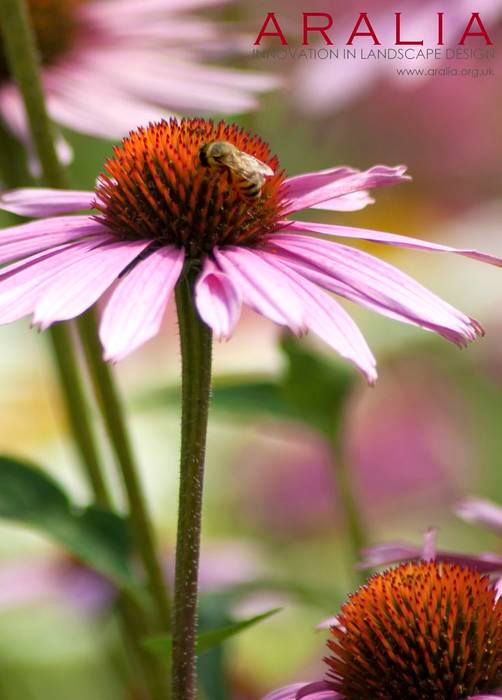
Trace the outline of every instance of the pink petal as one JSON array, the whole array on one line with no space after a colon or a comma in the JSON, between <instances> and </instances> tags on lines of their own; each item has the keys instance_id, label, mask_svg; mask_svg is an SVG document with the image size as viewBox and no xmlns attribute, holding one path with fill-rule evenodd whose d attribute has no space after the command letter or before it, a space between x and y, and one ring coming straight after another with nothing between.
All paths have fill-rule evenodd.
<instances>
[{"instance_id":1,"label":"pink petal","mask_svg":"<svg viewBox=\"0 0 502 700\"><path fill-rule=\"evenodd\" d=\"M50 285L55 274L79 261L87 256L90 250L98 244L112 240L109 236L101 236L88 240L64 245L39 253L19 262L3 268L0 273L0 323L7 323L18 319L33 311L45 288Z\"/></svg>"},{"instance_id":2,"label":"pink petal","mask_svg":"<svg viewBox=\"0 0 502 700\"><path fill-rule=\"evenodd\" d=\"M55 321L66 320L79 315L93 304L115 280L123 269L139 255L150 243L149 240L130 243L115 242L105 245L97 246L88 252L84 258L69 265L63 270L51 277L50 283L44 291L34 310L34 323L45 329Z\"/></svg>"},{"instance_id":3,"label":"pink petal","mask_svg":"<svg viewBox=\"0 0 502 700\"><path fill-rule=\"evenodd\" d=\"M323 292L314 284L282 263L275 255L262 252L261 256L272 265L284 271L296 285L297 294L302 298L304 305L304 315L308 329L312 331L331 346L343 357L350 361L363 373L370 384L374 384L377 378L376 367L376 361L359 329L345 310L332 298Z\"/></svg>"},{"instance_id":4,"label":"pink petal","mask_svg":"<svg viewBox=\"0 0 502 700\"><path fill-rule=\"evenodd\" d=\"M307 685L304 683L298 683L289 685L274 691L270 693L265 697L261 700L295 700L297 692Z\"/></svg>"},{"instance_id":5,"label":"pink petal","mask_svg":"<svg viewBox=\"0 0 502 700\"><path fill-rule=\"evenodd\" d=\"M335 211L357 211L362 209L371 204L375 203L375 199L369 195L369 192L365 190L359 191L345 195L312 206L313 209L317 209Z\"/></svg>"},{"instance_id":6,"label":"pink petal","mask_svg":"<svg viewBox=\"0 0 502 700\"><path fill-rule=\"evenodd\" d=\"M458 503L455 508L455 513L461 518L469 522L484 526L492 530L498 535L502 535L502 508L494 503L487 500L472 498L470 499L465 499Z\"/></svg>"},{"instance_id":7,"label":"pink petal","mask_svg":"<svg viewBox=\"0 0 502 700\"><path fill-rule=\"evenodd\" d=\"M220 268L225 272L242 295L243 301L258 313L278 324L288 326L295 334L300 334L306 330L302 306L288 276L270 265L255 251L248 249L230 246L223 249L214 251L215 257Z\"/></svg>"},{"instance_id":8,"label":"pink petal","mask_svg":"<svg viewBox=\"0 0 502 700\"><path fill-rule=\"evenodd\" d=\"M334 169L329 176L330 171L325 171L318 174L313 173L295 181L286 180L283 186L284 197L283 202L283 213L288 214L302 210L359 191L406 181L411 178L405 175L406 167L402 166L390 167L381 165L377 165L363 172L349 170L344 174L342 169ZM333 208L332 202L328 207Z\"/></svg>"},{"instance_id":9,"label":"pink petal","mask_svg":"<svg viewBox=\"0 0 502 700\"><path fill-rule=\"evenodd\" d=\"M26 119L24 104L17 88L13 83L5 82L0 89L0 112L9 128L12 132L24 145L26 149L28 158L28 163L30 171L35 178L39 178L41 174L41 169ZM56 133L56 149L61 163L65 165L69 164L73 158L73 152L70 146L57 130Z\"/></svg>"},{"instance_id":10,"label":"pink petal","mask_svg":"<svg viewBox=\"0 0 502 700\"><path fill-rule=\"evenodd\" d=\"M6 228L0 230L0 263L5 263L42 250L82 238L87 238L109 234L109 230L102 224L92 219L88 216L67 216L41 220Z\"/></svg>"},{"instance_id":11,"label":"pink petal","mask_svg":"<svg viewBox=\"0 0 502 700\"><path fill-rule=\"evenodd\" d=\"M404 561L418 561L423 560L423 548L405 543L397 542L391 542L372 546L362 551L362 559L357 568L364 570L381 566L387 566ZM502 572L502 556L490 553L483 553L479 555L472 555L442 550L437 550L435 554L435 560L452 564L456 564L473 569L482 573L493 573Z\"/></svg>"},{"instance_id":12,"label":"pink petal","mask_svg":"<svg viewBox=\"0 0 502 700\"><path fill-rule=\"evenodd\" d=\"M327 234L333 236L363 240L410 249L438 252L450 252L498 266L502 266L502 258L472 249L461 249L422 240L402 235L356 228L325 224L312 223L301 221L290 221L287 225L288 230L314 233Z\"/></svg>"},{"instance_id":13,"label":"pink petal","mask_svg":"<svg viewBox=\"0 0 502 700\"><path fill-rule=\"evenodd\" d=\"M210 259L206 258L202 272L195 285L195 301L198 312L203 321L212 329L215 336L218 340L226 340L230 338L240 317L242 302L241 294L232 281L230 277L220 271Z\"/></svg>"},{"instance_id":14,"label":"pink petal","mask_svg":"<svg viewBox=\"0 0 502 700\"><path fill-rule=\"evenodd\" d=\"M270 242L284 251L286 263L313 281L352 300L374 309L386 315L432 330L461 346L474 339L481 330L479 324L448 304L398 269L362 251L319 239L285 234L276 234L268 238ZM287 252L293 255L288 258Z\"/></svg>"},{"instance_id":15,"label":"pink petal","mask_svg":"<svg viewBox=\"0 0 502 700\"><path fill-rule=\"evenodd\" d=\"M120 280L106 305L100 325L100 338L105 350L104 359L115 362L120 360L158 333L166 307L183 268L184 250L166 246L151 253Z\"/></svg>"},{"instance_id":16,"label":"pink petal","mask_svg":"<svg viewBox=\"0 0 502 700\"><path fill-rule=\"evenodd\" d=\"M319 681L309 685L298 691L295 700L300 700L303 698L310 698L310 700L342 700L342 696L338 693L329 688L328 684L324 681Z\"/></svg>"},{"instance_id":17,"label":"pink petal","mask_svg":"<svg viewBox=\"0 0 502 700\"><path fill-rule=\"evenodd\" d=\"M437 548L436 544L437 536L437 528L428 528L424 535L422 547L421 558L425 561L432 561L436 559L437 553Z\"/></svg>"},{"instance_id":18,"label":"pink petal","mask_svg":"<svg viewBox=\"0 0 502 700\"><path fill-rule=\"evenodd\" d=\"M44 217L81 210L91 209L94 196L94 192L50 189L44 188L24 188L6 192L0 195L0 208L22 216L33 217Z\"/></svg>"}]
</instances>

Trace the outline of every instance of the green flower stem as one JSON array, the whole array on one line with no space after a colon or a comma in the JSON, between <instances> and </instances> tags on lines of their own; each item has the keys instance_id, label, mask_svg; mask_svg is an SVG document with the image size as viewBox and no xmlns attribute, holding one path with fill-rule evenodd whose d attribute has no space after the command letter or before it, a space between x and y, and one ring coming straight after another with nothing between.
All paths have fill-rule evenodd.
<instances>
[{"instance_id":1,"label":"green flower stem","mask_svg":"<svg viewBox=\"0 0 502 700\"><path fill-rule=\"evenodd\" d=\"M341 450L339 430L336 430L334 434L326 435L330 444L332 467L332 477L336 486L341 508L345 538L344 538L352 581L354 585L361 585L366 579L365 574L356 568L356 564L360 561L361 551L368 543L363 519L354 492L352 471Z\"/></svg>"},{"instance_id":2,"label":"green flower stem","mask_svg":"<svg viewBox=\"0 0 502 700\"><path fill-rule=\"evenodd\" d=\"M170 629L171 619L170 605L161 565L157 555L155 536L148 512L145 498L129 440L121 404L109 365L103 362L101 356L102 351L97 334L96 319L92 309L79 318L77 322L92 381L106 428L121 472L124 488L129 502L132 525L149 581L150 592L156 605L156 612L161 628L165 631Z\"/></svg>"},{"instance_id":3,"label":"green flower stem","mask_svg":"<svg viewBox=\"0 0 502 700\"><path fill-rule=\"evenodd\" d=\"M31 25L25 0L0 0L0 22L3 44L11 73L17 84L23 98L33 143L40 162L44 181L51 187L65 187L67 183L65 172L59 162L55 147L53 126L47 113L39 71L38 55L34 33Z\"/></svg>"},{"instance_id":4,"label":"green flower stem","mask_svg":"<svg viewBox=\"0 0 502 700\"><path fill-rule=\"evenodd\" d=\"M198 590L198 577L204 466L211 377L212 336L208 327L200 321L195 311L192 295L194 276L190 273L177 285L176 295L182 362L182 425L178 522L174 604L172 668L172 700L193 700L196 696L196 663L195 656Z\"/></svg>"},{"instance_id":5,"label":"green flower stem","mask_svg":"<svg viewBox=\"0 0 502 700\"><path fill-rule=\"evenodd\" d=\"M90 426L84 391L76 357L73 348L70 330L66 324L57 324L51 329L50 338L57 371L65 400L66 410L74 439L78 448L83 468L89 481L95 500L99 504L109 508L111 504L99 458L96 443Z\"/></svg>"}]
</instances>

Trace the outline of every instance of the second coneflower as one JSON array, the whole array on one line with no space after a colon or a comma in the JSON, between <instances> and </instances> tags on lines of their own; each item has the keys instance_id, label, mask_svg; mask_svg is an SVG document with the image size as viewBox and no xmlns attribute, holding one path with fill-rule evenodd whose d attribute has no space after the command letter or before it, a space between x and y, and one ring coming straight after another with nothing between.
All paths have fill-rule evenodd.
<instances>
[{"instance_id":1,"label":"second coneflower","mask_svg":"<svg viewBox=\"0 0 502 700\"><path fill-rule=\"evenodd\" d=\"M500 697L502 685L502 602L488 578L473 570L450 564L430 562L406 564L373 577L345 603L329 634L326 679L308 684L293 684L270 693L264 700L488 700Z\"/></svg>"},{"instance_id":2,"label":"second coneflower","mask_svg":"<svg viewBox=\"0 0 502 700\"><path fill-rule=\"evenodd\" d=\"M376 379L375 360L363 337L349 315L326 290L390 317L431 330L463 347L481 331L479 324L391 265L363 251L307 234L318 234L366 240L415 249L453 252L501 266L501 259L469 249L456 249L394 234L288 219L291 214L311 207L342 211L360 209L373 201L366 190L407 180L404 167L376 166L364 172L342 167L287 178L266 143L234 125L197 119L171 120L138 129L125 138L106 165L93 193L24 188L1 196L0 207L21 215L46 218L2 230L0 237L0 263L11 263L0 271L0 322L6 323L33 313L33 323L43 329L53 323L79 316L113 286L102 313L100 332L106 359L116 362L157 333L172 292L184 270L195 274L194 299L198 314L220 340L231 337L244 304L297 334L311 330L359 368L371 383ZM262 163L261 185L253 196L246 195L246 186L227 165L208 167L204 146L221 140ZM87 215L58 216L86 209Z\"/></svg>"}]
</instances>

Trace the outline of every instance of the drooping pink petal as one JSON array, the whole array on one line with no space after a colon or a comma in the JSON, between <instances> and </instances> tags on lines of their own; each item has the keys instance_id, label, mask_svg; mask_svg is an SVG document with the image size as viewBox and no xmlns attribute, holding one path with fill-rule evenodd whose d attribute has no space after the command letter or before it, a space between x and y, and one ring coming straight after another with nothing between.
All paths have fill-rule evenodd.
<instances>
[{"instance_id":1,"label":"drooping pink petal","mask_svg":"<svg viewBox=\"0 0 502 700\"><path fill-rule=\"evenodd\" d=\"M28 158L28 163L30 171L35 178L39 178L41 174L41 170L27 121L23 102L16 85L10 82L4 82L0 88L0 112L9 128L16 137L24 144ZM58 131L56 131L55 140L56 150L58 154L60 162L65 165L69 164L72 160L73 156L73 152L69 144Z\"/></svg>"},{"instance_id":2,"label":"drooping pink petal","mask_svg":"<svg viewBox=\"0 0 502 700\"><path fill-rule=\"evenodd\" d=\"M244 71L213 66L193 67L187 62L168 60L159 52L158 57L150 51L131 50L125 51L116 50L113 54L107 53L106 58L95 54L93 58L104 79L126 94L133 95L149 103L156 104L162 103L168 94L171 109L184 112L188 110L213 111L230 114L256 107L258 102L252 91L271 89L276 81L267 76L256 74L250 76ZM169 70L158 70L164 63Z\"/></svg>"},{"instance_id":3,"label":"drooping pink petal","mask_svg":"<svg viewBox=\"0 0 502 700\"><path fill-rule=\"evenodd\" d=\"M55 321L67 320L81 314L94 303L115 280L123 269L130 263L149 245L149 241L126 242L116 242L98 246L89 251L83 259L75 262L51 277L50 282L43 292L34 310L34 323L45 329Z\"/></svg>"},{"instance_id":4,"label":"drooping pink petal","mask_svg":"<svg viewBox=\"0 0 502 700\"><path fill-rule=\"evenodd\" d=\"M376 361L359 329L346 311L333 299L304 277L285 265L275 255L264 252L260 254L269 263L285 272L295 284L297 293L303 301L304 307L304 317L308 328L326 342L342 356L351 362L363 373L371 385L377 380Z\"/></svg>"},{"instance_id":5,"label":"drooping pink petal","mask_svg":"<svg viewBox=\"0 0 502 700\"><path fill-rule=\"evenodd\" d=\"M474 498L461 500L455 507L455 513L461 518L466 521L487 527L499 535L502 535L502 508L496 504L486 500Z\"/></svg>"},{"instance_id":6,"label":"drooping pink petal","mask_svg":"<svg viewBox=\"0 0 502 700\"><path fill-rule=\"evenodd\" d=\"M287 178L281 186L280 192L284 195L287 195L286 199L295 199L315 190L351 176L360 172L358 170L347 166L338 166L333 168L305 173Z\"/></svg>"},{"instance_id":7,"label":"drooping pink petal","mask_svg":"<svg viewBox=\"0 0 502 700\"><path fill-rule=\"evenodd\" d=\"M390 167L381 165L377 165L364 172L354 171L343 174L343 169L334 169L330 180L329 171L320 174L316 177L315 173L305 176L301 176L294 182L286 180L282 187L283 195L283 214L288 214L312 207L352 193L410 180L409 176L405 175L406 167L402 166ZM332 203L329 208L333 207Z\"/></svg>"},{"instance_id":8,"label":"drooping pink petal","mask_svg":"<svg viewBox=\"0 0 502 700\"><path fill-rule=\"evenodd\" d=\"M210 259L206 258L202 272L195 285L195 303L199 314L202 319L212 330L218 340L226 340L230 338L240 317L242 302L242 298L239 290L232 282L231 278L220 271Z\"/></svg>"},{"instance_id":9,"label":"drooping pink petal","mask_svg":"<svg viewBox=\"0 0 502 700\"><path fill-rule=\"evenodd\" d=\"M73 67L52 69L45 82L50 82L50 90L47 95L48 108L53 119L76 130L103 138L117 138L118 134L126 134L130 129L132 124L154 122L170 117L171 113L134 95L128 94L114 85L100 74L93 73L88 69L79 68Z\"/></svg>"},{"instance_id":10,"label":"drooping pink petal","mask_svg":"<svg viewBox=\"0 0 502 700\"><path fill-rule=\"evenodd\" d=\"M0 209L23 216L32 217L44 217L71 212L90 209L94 198L94 192L64 190L41 188L23 188L5 192L0 197Z\"/></svg>"},{"instance_id":11,"label":"drooping pink petal","mask_svg":"<svg viewBox=\"0 0 502 700\"><path fill-rule=\"evenodd\" d=\"M105 307L100 325L99 333L104 349L104 359L115 362L120 360L158 333L169 299L182 271L185 254L184 250L166 246L149 254L147 258L137 263L134 268L120 280Z\"/></svg>"},{"instance_id":12,"label":"drooping pink petal","mask_svg":"<svg viewBox=\"0 0 502 700\"><path fill-rule=\"evenodd\" d=\"M359 303L378 310L385 315L403 320L433 331L463 347L481 332L480 325L432 293L410 277L391 265L360 250L318 239L287 234L275 234L268 239L278 249L283 250L283 257L287 263L316 283Z\"/></svg>"},{"instance_id":13,"label":"drooping pink petal","mask_svg":"<svg viewBox=\"0 0 502 700\"><path fill-rule=\"evenodd\" d=\"M311 208L332 211L357 211L362 209L371 204L375 203L376 200L371 196L367 190L363 190L347 194L312 206Z\"/></svg>"},{"instance_id":14,"label":"drooping pink petal","mask_svg":"<svg viewBox=\"0 0 502 700\"><path fill-rule=\"evenodd\" d=\"M406 543L398 542L390 542L372 546L362 551L362 559L358 566L362 570L383 566L388 566L403 561L418 561L423 560L423 548ZM502 572L502 556L490 553L484 553L477 555L471 555L443 550L438 550L435 554L435 560L447 563L456 564L470 568L483 573L493 573Z\"/></svg>"},{"instance_id":15,"label":"drooping pink petal","mask_svg":"<svg viewBox=\"0 0 502 700\"><path fill-rule=\"evenodd\" d=\"M288 276L281 271L271 266L255 252L248 249L229 246L222 249L215 249L214 254L219 266L228 276L240 292L245 303L258 313L278 324L289 327L295 334L302 334L306 329L302 306Z\"/></svg>"},{"instance_id":16,"label":"drooping pink petal","mask_svg":"<svg viewBox=\"0 0 502 700\"><path fill-rule=\"evenodd\" d=\"M0 323L7 323L18 319L32 312L41 296L42 292L52 281L55 274L69 266L73 265L87 256L90 250L97 245L112 240L109 235L101 235L89 240L62 245L31 256L21 261L3 268L0 272Z\"/></svg>"},{"instance_id":17,"label":"drooping pink petal","mask_svg":"<svg viewBox=\"0 0 502 700\"><path fill-rule=\"evenodd\" d=\"M307 685L306 683L296 683L276 690L268 694L261 700L295 700L297 692Z\"/></svg>"},{"instance_id":18,"label":"drooping pink petal","mask_svg":"<svg viewBox=\"0 0 502 700\"><path fill-rule=\"evenodd\" d=\"M336 700L341 699L342 696L338 693L329 688L328 682L323 681L319 681L310 684L301 689L297 692L295 700L302 700L303 698L313 700Z\"/></svg>"},{"instance_id":19,"label":"drooping pink petal","mask_svg":"<svg viewBox=\"0 0 502 700\"><path fill-rule=\"evenodd\" d=\"M300 221L281 222L287 225L287 229L291 231L326 234L331 236L363 240L404 248L436 252L450 252L474 259L497 266L502 266L502 258L473 249L457 248L397 234L335 225L313 223Z\"/></svg>"},{"instance_id":20,"label":"drooping pink petal","mask_svg":"<svg viewBox=\"0 0 502 700\"><path fill-rule=\"evenodd\" d=\"M11 227L0 230L0 264L8 262L64 243L86 238L90 238L109 234L109 228L87 216L68 216L51 218Z\"/></svg>"}]
</instances>

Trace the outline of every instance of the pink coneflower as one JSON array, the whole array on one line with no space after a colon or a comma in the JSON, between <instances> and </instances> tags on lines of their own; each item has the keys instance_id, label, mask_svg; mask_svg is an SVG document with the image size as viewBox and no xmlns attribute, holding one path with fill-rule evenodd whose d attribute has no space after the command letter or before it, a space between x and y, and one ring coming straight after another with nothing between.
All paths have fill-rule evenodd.
<instances>
[{"instance_id":1,"label":"pink coneflower","mask_svg":"<svg viewBox=\"0 0 502 700\"><path fill-rule=\"evenodd\" d=\"M216 65L214 60L231 52L244 50L250 42L232 25L192 15L194 10L227 4L228 0L84 0L29 0L28 4L39 48L42 65L42 78L50 114L55 121L74 130L105 138L119 139L135 125L173 113L200 112L233 114L257 107L256 94L275 86L276 80L270 76ZM21 97L10 79L0 43L0 113L14 133L29 142Z\"/></svg>"},{"instance_id":2,"label":"pink coneflower","mask_svg":"<svg viewBox=\"0 0 502 700\"><path fill-rule=\"evenodd\" d=\"M375 166L364 172L344 167L287 178L266 143L234 125L197 119L169 120L132 131L105 166L107 174L99 177L94 193L23 188L4 195L0 202L4 209L23 215L49 218L5 229L0 246L1 262L17 261L0 272L0 322L7 323L33 312L33 323L43 329L55 322L73 318L88 309L112 286L101 318L100 335L107 360L118 361L158 332L169 298L183 271L198 275L194 285L194 302L201 318L221 341L232 336L244 303L266 318L299 334L311 330L362 371L370 383L376 379L375 361L360 331L343 308L324 289L396 319L431 330L462 347L481 333L480 325L389 264L358 249L304 234L319 233L338 237L370 240L409 248L449 251L501 266L501 259L469 249L461 250L388 233L287 219L288 215L310 207L337 210L359 209L372 201L365 190L406 180L404 167ZM260 196L247 198L224 167L205 167L199 153L205 144L223 140L267 165L274 174L264 179ZM94 208L89 214L58 217L53 215Z\"/></svg>"},{"instance_id":3,"label":"pink coneflower","mask_svg":"<svg viewBox=\"0 0 502 700\"><path fill-rule=\"evenodd\" d=\"M331 626L328 647L326 679L308 684L294 684L272 692L264 700L445 700L500 698L502 683L502 604L488 578L475 571L455 565L423 562L418 564L405 564L373 577L343 604L336 625Z\"/></svg>"}]
</instances>

